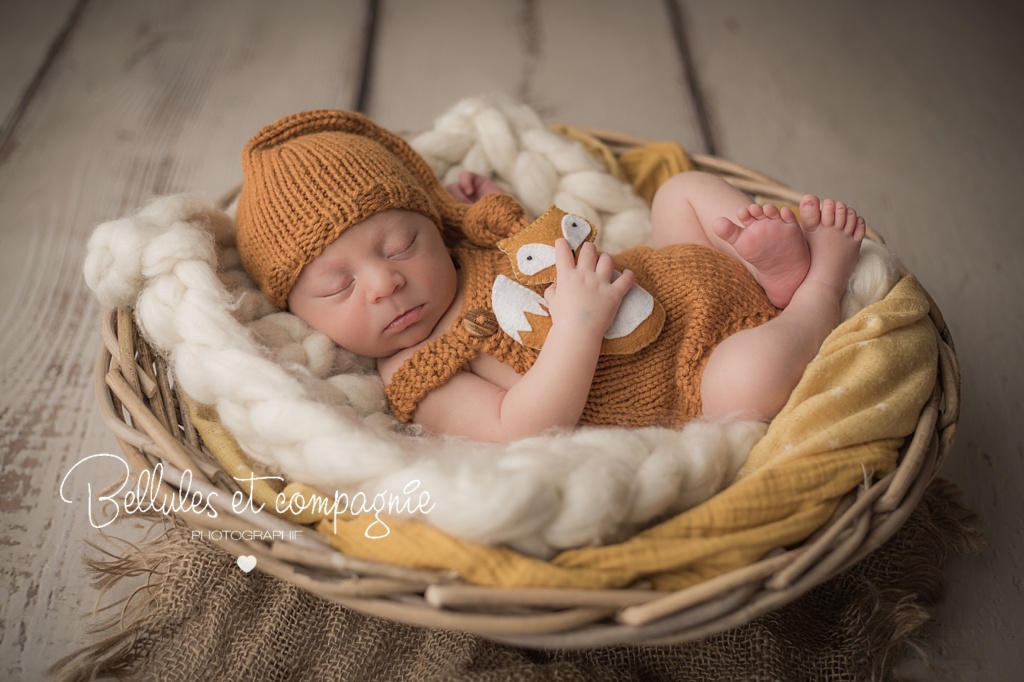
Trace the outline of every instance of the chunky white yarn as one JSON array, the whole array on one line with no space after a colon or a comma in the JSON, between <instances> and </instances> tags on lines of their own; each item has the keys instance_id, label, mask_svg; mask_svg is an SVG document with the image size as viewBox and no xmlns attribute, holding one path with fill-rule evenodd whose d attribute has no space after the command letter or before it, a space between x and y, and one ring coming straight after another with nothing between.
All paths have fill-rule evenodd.
<instances>
[{"instance_id":1,"label":"chunky white yarn","mask_svg":"<svg viewBox=\"0 0 1024 682\"><path fill-rule=\"evenodd\" d=\"M637 430L587 428L504 444L479 443L450 437L426 437L400 424L386 413L383 388L372 361L344 351L293 315L277 311L262 297L242 270L233 243L233 222L229 214L187 196L158 199L133 216L99 225L90 239L85 267L86 280L104 306L134 305L140 327L152 344L168 355L175 379L195 400L212 406L246 452L290 480L306 482L326 492L400 495L415 480L435 505L419 519L455 536L481 543L502 543L541 557L566 548L621 539L651 520L701 503L728 483L765 427L758 422L692 423L679 431L653 428ZM628 187L601 173L583 149L549 133L530 110L502 99L479 98L462 102L413 144L444 174L468 168L494 176L516 194L530 194L530 211L542 211L553 201L603 224L613 235L603 248L643 243L649 232L649 213ZM876 281L876 292L861 292L858 302L885 295ZM591 196L587 192L606 193L614 198Z\"/></svg>"},{"instance_id":2,"label":"chunky white yarn","mask_svg":"<svg viewBox=\"0 0 1024 682\"><path fill-rule=\"evenodd\" d=\"M516 195L532 215L540 215L553 203L568 212L584 217L598 228L598 244L604 250L614 252L649 242L651 227L649 207L631 186L618 180L604 170L600 162L575 143L549 130L531 108L500 95L464 99L436 121L433 128L412 138L409 142L429 163L436 174L447 183L454 182L464 169L495 179Z\"/></svg>"}]
</instances>

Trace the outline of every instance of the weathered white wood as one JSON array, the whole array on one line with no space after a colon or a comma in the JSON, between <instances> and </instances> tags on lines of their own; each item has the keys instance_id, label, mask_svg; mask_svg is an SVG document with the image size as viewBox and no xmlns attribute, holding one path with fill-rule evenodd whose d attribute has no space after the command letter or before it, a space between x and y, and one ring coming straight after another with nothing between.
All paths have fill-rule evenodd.
<instances>
[{"instance_id":1,"label":"weathered white wood","mask_svg":"<svg viewBox=\"0 0 1024 682\"><path fill-rule=\"evenodd\" d=\"M0 5L0 106L0 145L12 123L19 106L44 63L53 43L58 39L75 8L76 0L54 0L47 2L33 2L14 0L4 0Z\"/></svg>"},{"instance_id":2,"label":"weathered white wood","mask_svg":"<svg viewBox=\"0 0 1024 682\"><path fill-rule=\"evenodd\" d=\"M548 121L606 128L674 140L695 151L703 151L703 144L665 3L660 0L638 0L630 3L563 0L556 2L508 2L504 0L458 0L428 3L415 0L390 0L382 5L368 112L382 124L398 130L417 131L428 127L434 118L465 97L500 91L532 106Z\"/></svg>"},{"instance_id":3,"label":"weathered white wood","mask_svg":"<svg viewBox=\"0 0 1024 682\"><path fill-rule=\"evenodd\" d=\"M909 0L888 3L734 0L684 3L686 28L721 154L811 191L841 195L862 210L934 295L953 328L965 377L962 431L944 473L965 487L967 504L978 510L993 550L980 557L949 562L947 603L939 611L934 670L917 676L927 679L1015 679L1022 619L1021 458L1022 364L1016 360L1024 327L1021 304L1023 242L1013 201L1024 179L1022 101L1015 69L1022 60L1020 9L1008 2L946 3ZM90 3L17 127L10 155L0 163L0 471L1 679L38 679L48 663L85 640L78 614L91 607L92 591L81 582L84 539L96 537L81 509L60 503L57 486L71 464L90 453L118 451L112 437L94 413L90 369L97 342L98 307L80 279L85 238L97 222L130 211L152 194L191 189L211 197L237 180L239 147L259 127L286 113L319 106L354 107L365 15L364 2L224 0L215 3L111 0ZM676 139L702 149L680 62L667 58L675 48L663 2L386 1L382 3L370 113L392 128L421 129L458 99L488 91L508 92L537 107L548 118ZM66 3L23 4L43 11L51 24L29 48L42 60ZM11 35L10 2L3 4L0 59ZM0 83L5 95L25 82L25 75ZM95 479L111 478L117 469L95 466Z\"/></svg>"},{"instance_id":4,"label":"weathered white wood","mask_svg":"<svg viewBox=\"0 0 1024 682\"><path fill-rule=\"evenodd\" d=\"M212 199L239 179L238 160L242 144L260 127L282 115L307 108L354 106L363 49L366 3L323 0L281 3L274 0L222 0L216 3L112 0L89 4L15 130L15 145L0 167L0 437L3 461L0 477L2 605L1 679L37 679L57 657L86 642L81 615L92 608L94 593L84 582L81 560L86 539L99 537L89 524L82 496L75 506L59 501L58 486L71 465L89 454L120 451L95 411L91 370L98 343L99 309L81 275L86 238L95 224L130 211L155 194L192 190ZM117 468L89 464L87 474L94 482L110 478Z\"/></svg>"},{"instance_id":5,"label":"weathered white wood","mask_svg":"<svg viewBox=\"0 0 1024 682\"><path fill-rule=\"evenodd\" d=\"M963 372L963 413L957 442L941 474L963 487L965 504L978 512L991 550L977 557L951 559L947 569L948 597L938 612L933 670L918 675L923 679L1018 679L1024 615L1020 576L1024 573L1024 542L1021 535L1024 501L1018 489L1024 478L1024 439L1019 421L1024 411L1024 364L1019 359L1024 328L1024 237L1017 198L1024 180L1024 94L1020 87L1020 65L1024 63L1024 15L1009 3L954 3L907 0L885 3L733 0L720 3L686 2L688 30L720 153L784 180L798 188L847 200L869 219L935 298L952 330Z\"/></svg>"}]
</instances>

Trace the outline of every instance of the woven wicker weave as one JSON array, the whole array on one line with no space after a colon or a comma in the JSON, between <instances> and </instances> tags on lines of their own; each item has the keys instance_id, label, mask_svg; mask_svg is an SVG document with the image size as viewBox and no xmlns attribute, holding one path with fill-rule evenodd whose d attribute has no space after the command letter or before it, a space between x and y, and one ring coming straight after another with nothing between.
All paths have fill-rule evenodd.
<instances>
[{"instance_id":1,"label":"woven wicker weave","mask_svg":"<svg viewBox=\"0 0 1024 682\"><path fill-rule=\"evenodd\" d=\"M236 513L229 504L218 505L215 521L207 513L185 512L178 515L198 530L281 532L286 539L268 542L210 538L234 556L254 555L261 570L358 611L410 624L466 631L497 640L528 647L587 647L629 643L666 644L694 640L737 626L787 603L864 557L888 539L913 511L953 441L959 418L960 377L954 346L938 308L931 302L931 320L939 335L939 369L933 393L920 415L915 433L906 442L895 472L849 495L826 525L798 547L776 552L749 566L676 592L629 589L591 590L480 587L466 584L447 572L421 571L346 557L329 545L327 539L314 532L287 533L300 528L270 514ZM160 493L170 498L179 492L166 481L180 480L180 471L193 472L192 492L220 491L213 499L229 500L239 486L205 449L190 421L182 397L171 384L165 362L139 337L131 309L108 310L102 320L103 344L95 365L97 399L103 419L116 436L136 473L163 464L164 476ZM712 156L691 155L696 168L720 175L733 185L765 202L799 203L800 194L759 173ZM590 131L614 149L620 150L647 141L602 131Z\"/></svg>"}]
</instances>

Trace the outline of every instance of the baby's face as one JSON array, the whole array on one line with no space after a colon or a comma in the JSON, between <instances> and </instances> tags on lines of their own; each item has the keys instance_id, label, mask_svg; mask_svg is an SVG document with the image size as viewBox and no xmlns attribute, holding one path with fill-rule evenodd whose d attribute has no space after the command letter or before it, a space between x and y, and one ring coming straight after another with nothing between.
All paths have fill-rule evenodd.
<instances>
[{"instance_id":1,"label":"baby's face","mask_svg":"<svg viewBox=\"0 0 1024 682\"><path fill-rule=\"evenodd\" d=\"M302 270L288 298L289 310L351 352L377 358L386 357L426 340L453 301L457 291L457 272L437 226L423 214L402 210L388 210L348 228L316 258Z\"/></svg>"}]
</instances>

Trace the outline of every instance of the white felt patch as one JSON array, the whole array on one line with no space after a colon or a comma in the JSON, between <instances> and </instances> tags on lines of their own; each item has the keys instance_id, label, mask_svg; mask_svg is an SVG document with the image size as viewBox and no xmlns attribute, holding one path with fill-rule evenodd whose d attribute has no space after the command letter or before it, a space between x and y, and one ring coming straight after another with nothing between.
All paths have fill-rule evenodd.
<instances>
[{"instance_id":1,"label":"white felt patch","mask_svg":"<svg viewBox=\"0 0 1024 682\"><path fill-rule=\"evenodd\" d=\"M616 314L616 315L603 338L612 339L624 337L631 333L652 314L654 307L654 299L651 294L635 283L624 297ZM621 273L616 272L616 280Z\"/></svg>"},{"instance_id":2,"label":"white felt patch","mask_svg":"<svg viewBox=\"0 0 1024 682\"><path fill-rule=\"evenodd\" d=\"M523 343L520 333L531 331L532 327L523 312L530 312L538 315L547 316L548 314L543 297L503 275L499 275L495 280L492 289L492 308L499 325L503 331L521 344Z\"/></svg>"},{"instance_id":3,"label":"white felt patch","mask_svg":"<svg viewBox=\"0 0 1024 682\"><path fill-rule=\"evenodd\" d=\"M532 243L522 246L516 253L517 265L519 269L524 275L531 276L547 268L555 265L555 248L551 245L540 243Z\"/></svg>"},{"instance_id":4,"label":"white felt patch","mask_svg":"<svg viewBox=\"0 0 1024 682\"><path fill-rule=\"evenodd\" d=\"M521 333L531 331L532 327L523 313L527 311L539 315L548 316L545 299L528 288L503 275L499 275L495 280L492 289L491 302L493 311L501 329L522 345ZM604 337L608 339L622 338L629 335L652 314L654 307L654 300L651 294L635 283L624 297L616 314ZM616 272L615 279L622 274Z\"/></svg>"},{"instance_id":5,"label":"white felt patch","mask_svg":"<svg viewBox=\"0 0 1024 682\"><path fill-rule=\"evenodd\" d=\"M587 238L590 234L592 230L592 226L584 219L576 215L570 214L566 214L562 219L561 225L564 238L568 241L574 253Z\"/></svg>"}]
</instances>

